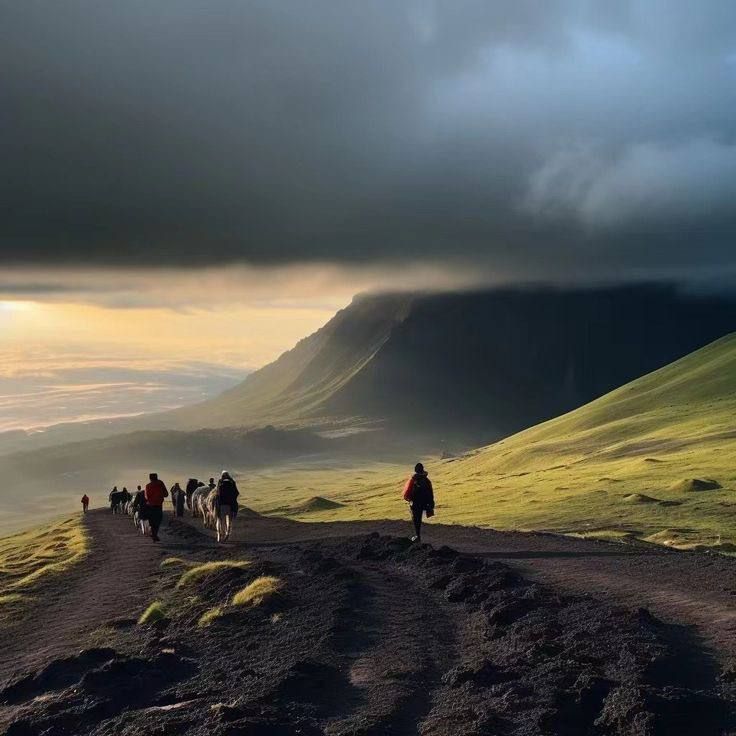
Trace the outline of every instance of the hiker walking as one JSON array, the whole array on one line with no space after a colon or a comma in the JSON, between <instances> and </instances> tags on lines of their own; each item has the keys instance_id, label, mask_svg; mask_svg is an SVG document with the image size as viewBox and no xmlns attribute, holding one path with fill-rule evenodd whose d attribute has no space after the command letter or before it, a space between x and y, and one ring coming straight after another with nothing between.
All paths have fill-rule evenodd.
<instances>
[{"instance_id":1,"label":"hiker walking","mask_svg":"<svg viewBox=\"0 0 736 736\"><path fill-rule=\"evenodd\" d=\"M215 501L217 541L220 542L229 539L234 518L237 513L239 491L235 482L228 472L223 470L216 487L216 497Z\"/></svg>"},{"instance_id":2,"label":"hiker walking","mask_svg":"<svg viewBox=\"0 0 736 736\"><path fill-rule=\"evenodd\" d=\"M432 484L422 463L417 463L414 474L407 482L404 489L403 497L410 505L415 534L412 538L411 542L421 542L421 534L422 516L425 512L428 518L434 515L434 497Z\"/></svg>"},{"instance_id":3,"label":"hiker walking","mask_svg":"<svg viewBox=\"0 0 736 736\"><path fill-rule=\"evenodd\" d=\"M83 509L83 513L87 513L90 499L89 498L86 494L86 493L82 496L81 501L81 502Z\"/></svg>"},{"instance_id":4,"label":"hiker walking","mask_svg":"<svg viewBox=\"0 0 736 736\"><path fill-rule=\"evenodd\" d=\"M160 541L158 534L163 518L163 506L164 500L169 494L165 485L158 477L157 473L151 473L149 476L150 481L146 486L144 494L146 506L146 512L147 520L151 528L151 537L154 542Z\"/></svg>"},{"instance_id":5,"label":"hiker walking","mask_svg":"<svg viewBox=\"0 0 736 736\"><path fill-rule=\"evenodd\" d=\"M187 483L185 492L186 498L186 507L191 510L192 508L192 497L194 492L199 484L198 479L194 478L190 478Z\"/></svg>"}]
</instances>

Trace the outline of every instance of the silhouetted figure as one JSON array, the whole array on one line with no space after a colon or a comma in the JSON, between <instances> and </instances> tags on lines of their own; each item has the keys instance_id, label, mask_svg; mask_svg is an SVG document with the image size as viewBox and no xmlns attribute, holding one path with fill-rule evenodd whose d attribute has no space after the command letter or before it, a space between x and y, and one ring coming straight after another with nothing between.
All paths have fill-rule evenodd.
<instances>
[{"instance_id":1,"label":"silhouetted figure","mask_svg":"<svg viewBox=\"0 0 736 736\"><path fill-rule=\"evenodd\" d=\"M126 505L131 499L130 493L125 488L120 492L115 485L110 494L110 506L112 513L116 514L125 513L126 509Z\"/></svg>"},{"instance_id":2,"label":"silhouetted figure","mask_svg":"<svg viewBox=\"0 0 736 736\"><path fill-rule=\"evenodd\" d=\"M132 502L133 515L134 523L140 532L145 535L147 531L147 523L148 525L146 510L145 493L139 484Z\"/></svg>"},{"instance_id":3,"label":"silhouetted figure","mask_svg":"<svg viewBox=\"0 0 736 736\"><path fill-rule=\"evenodd\" d=\"M88 511L89 501L90 501L89 497L85 494L84 494L81 499L81 503L83 508L83 513L85 513Z\"/></svg>"},{"instance_id":4,"label":"silhouetted figure","mask_svg":"<svg viewBox=\"0 0 736 736\"><path fill-rule=\"evenodd\" d=\"M180 486L179 483L176 482L171 492L176 516L181 518L184 514L184 511L186 499L186 495L184 491Z\"/></svg>"},{"instance_id":5,"label":"silhouetted figure","mask_svg":"<svg viewBox=\"0 0 736 736\"><path fill-rule=\"evenodd\" d=\"M158 534L163 518L163 506L164 500L169 494L165 485L158 477L157 473L151 473L149 476L150 482L146 485L145 492L146 512L147 520L151 528L151 537L154 542L158 542L159 538Z\"/></svg>"},{"instance_id":6,"label":"silhouetted figure","mask_svg":"<svg viewBox=\"0 0 736 736\"><path fill-rule=\"evenodd\" d=\"M421 537L422 516L425 512L427 517L434 516L434 497L432 484L421 462L416 464L414 475L406 482L403 497L410 505L415 534L412 538L412 542L421 542Z\"/></svg>"},{"instance_id":7,"label":"silhouetted figure","mask_svg":"<svg viewBox=\"0 0 736 736\"><path fill-rule=\"evenodd\" d=\"M190 478L187 483L186 488L186 505L188 509L192 510L192 496L194 492L199 485L198 479L194 478Z\"/></svg>"},{"instance_id":8,"label":"silhouetted figure","mask_svg":"<svg viewBox=\"0 0 736 736\"><path fill-rule=\"evenodd\" d=\"M217 541L225 541L229 538L232 528L233 520L237 512L239 491L235 482L228 472L223 470L220 479L217 484L215 504Z\"/></svg>"}]
</instances>

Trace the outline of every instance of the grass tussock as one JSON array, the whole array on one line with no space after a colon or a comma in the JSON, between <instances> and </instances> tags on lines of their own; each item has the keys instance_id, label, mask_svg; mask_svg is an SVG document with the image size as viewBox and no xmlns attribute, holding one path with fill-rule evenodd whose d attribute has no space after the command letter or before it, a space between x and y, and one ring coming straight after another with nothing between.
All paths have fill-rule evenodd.
<instances>
[{"instance_id":1,"label":"grass tussock","mask_svg":"<svg viewBox=\"0 0 736 736\"><path fill-rule=\"evenodd\" d=\"M29 597L18 593L9 593L0 595L0 606L10 605L29 601L31 599Z\"/></svg>"},{"instance_id":2,"label":"grass tussock","mask_svg":"<svg viewBox=\"0 0 736 736\"><path fill-rule=\"evenodd\" d=\"M166 619L166 614L164 606L161 601L155 601L150 604L140 617L137 624L144 625L150 625Z\"/></svg>"},{"instance_id":3,"label":"grass tussock","mask_svg":"<svg viewBox=\"0 0 736 736\"><path fill-rule=\"evenodd\" d=\"M197 623L198 627L207 627L224 614L225 610L221 605L210 609L201 615Z\"/></svg>"},{"instance_id":4,"label":"grass tussock","mask_svg":"<svg viewBox=\"0 0 736 736\"><path fill-rule=\"evenodd\" d=\"M260 605L277 593L283 588L283 581L279 578L271 576L261 576L239 591L235 593L232 599L232 605L254 607Z\"/></svg>"},{"instance_id":5,"label":"grass tussock","mask_svg":"<svg viewBox=\"0 0 736 736\"><path fill-rule=\"evenodd\" d=\"M191 568L184 572L177 583L177 588L181 588L196 583L209 576L225 570L236 569L243 569L249 566L251 562L244 560L238 561L216 561L199 564Z\"/></svg>"},{"instance_id":6,"label":"grass tussock","mask_svg":"<svg viewBox=\"0 0 736 736\"><path fill-rule=\"evenodd\" d=\"M178 557L168 557L161 562L161 567L181 566L186 567L192 567L197 566L198 563Z\"/></svg>"}]
</instances>

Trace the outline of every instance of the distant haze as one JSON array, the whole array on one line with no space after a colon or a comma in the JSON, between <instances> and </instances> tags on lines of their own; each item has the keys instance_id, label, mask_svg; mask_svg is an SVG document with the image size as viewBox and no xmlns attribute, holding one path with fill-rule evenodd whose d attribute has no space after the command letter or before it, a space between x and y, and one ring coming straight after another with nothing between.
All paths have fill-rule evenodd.
<instances>
[{"instance_id":1,"label":"distant haze","mask_svg":"<svg viewBox=\"0 0 736 736\"><path fill-rule=\"evenodd\" d=\"M232 386L244 378L245 373L219 365L204 363L166 363L130 368L119 362L110 361L106 364L87 363L82 366L38 364L15 376L0 374L0 432L19 429L37 430L59 423L85 421L133 415L175 408L211 397Z\"/></svg>"}]
</instances>

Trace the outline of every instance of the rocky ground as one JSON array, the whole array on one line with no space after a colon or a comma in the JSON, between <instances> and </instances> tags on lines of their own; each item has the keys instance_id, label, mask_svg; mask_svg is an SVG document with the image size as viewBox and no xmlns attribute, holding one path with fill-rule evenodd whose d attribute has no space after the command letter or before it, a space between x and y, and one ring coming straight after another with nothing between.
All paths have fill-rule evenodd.
<instances>
[{"instance_id":1,"label":"rocky ground","mask_svg":"<svg viewBox=\"0 0 736 736\"><path fill-rule=\"evenodd\" d=\"M0 720L9 735L114 734L300 735L383 734L469 735L606 734L687 736L736 733L730 653L713 654L692 626L670 623L644 607L620 605L530 579L508 563L439 545L412 545L404 538L354 529L352 535L305 539L303 525L293 525L292 539L264 540L269 521L251 517L244 524L255 541L218 547L190 523L169 522L161 548L135 535L128 519L95 512L87 519L94 544L88 565L45 593L48 604L35 606L21 623L0 635L4 656L0 665ZM264 579L272 583L267 593L235 606L237 592ZM137 616L153 600L160 602L163 618L139 625ZM195 566L212 562L239 563L202 569Z\"/></svg>"}]
</instances>

